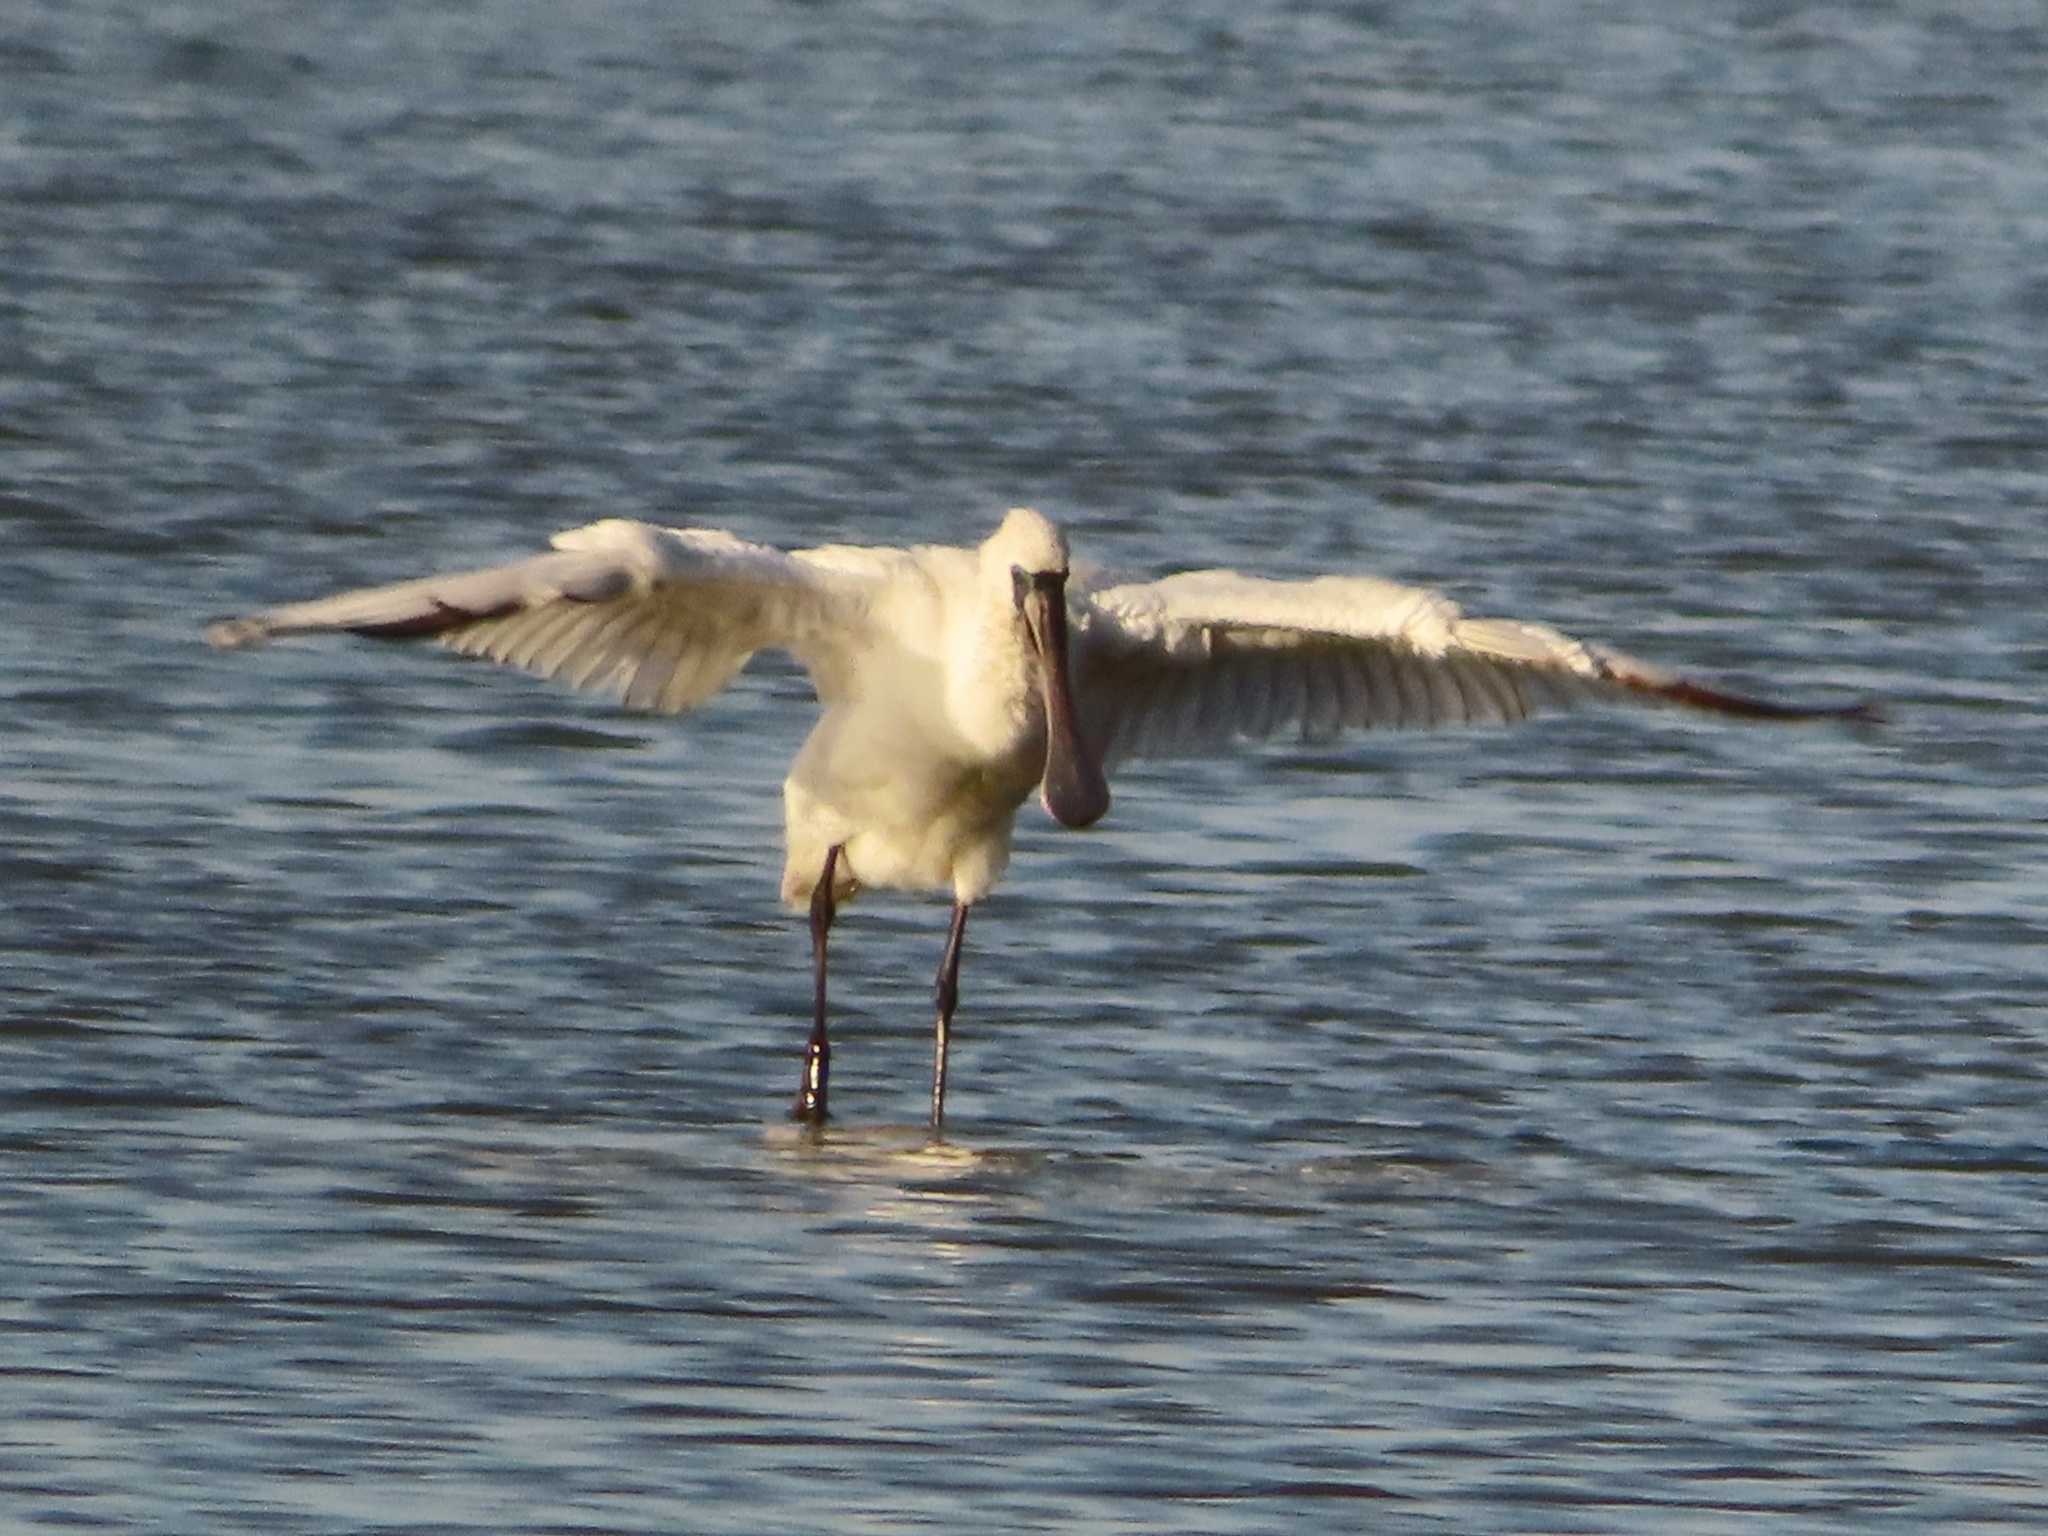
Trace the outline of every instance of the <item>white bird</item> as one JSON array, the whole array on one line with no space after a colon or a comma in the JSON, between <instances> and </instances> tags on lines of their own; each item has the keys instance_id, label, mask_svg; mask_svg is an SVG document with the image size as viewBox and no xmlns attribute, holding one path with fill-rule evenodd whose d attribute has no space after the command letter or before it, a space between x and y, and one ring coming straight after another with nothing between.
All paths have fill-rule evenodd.
<instances>
[{"instance_id":1,"label":"white bird","mask_svg":"<svg viewBox=\"0 0 2048 1536\"><path fill-rule=\"evenodd\" d=\"M1278 582L1215 569L1102 587L1071 577L1066 537L1041 513L1015 508L979 547L824 547L784 552L721 532L611 519L555 535L551 551L499 566L344 593L211 624L208 640L227 649L304 631L347 631L384 640L430 637L446 647L617 696L630 708L680 714L714 695L759 649L783 649L806 668L823 711L784 780L786 847L782 900L810 915L815 1010L793 1117L816 1125L826 1118L830 1050L826 1022L827 938L837 905L864 887L951 890L953 915L937 976L931 1127L940 1127L966 917L1006 870L1015 814L1034 786L1056 822L1086 828L1110 808L1105 768L1131 757L1202 751L1292 728L1311 742L1354 728L1504 723L1588 699L1636 697L1757 719L1873 718L1869 703L1805 709L1713 689L1539 624L1465 616L1441 593L1361 575Z\"/></svg>"}]
</instances>

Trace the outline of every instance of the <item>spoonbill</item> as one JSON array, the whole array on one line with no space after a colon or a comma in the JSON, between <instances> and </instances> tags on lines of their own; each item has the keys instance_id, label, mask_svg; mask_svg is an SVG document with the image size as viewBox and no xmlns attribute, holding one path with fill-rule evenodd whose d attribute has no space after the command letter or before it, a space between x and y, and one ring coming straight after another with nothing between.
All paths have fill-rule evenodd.
<instances>
[{"instance_id":1,"label":"spoonbill","mask_svg":"<svg viewBox=\"0 0 2048 1536\"><path fill-rule=\"evenodd\" d=\"M385 640L422 639L620 698L628 708L681 714L717 693L759 649L782 649L806 668L823 711L786 775L784 903L809 915L815 1006L792 1117L820 1125L828 1106L827 945L837 907L864 887L951 891L952 916L937 975L930 1126L940 1129L966 919L1007 868L1015 814L1035 786L1050 817L1069 829L1093 825L1111 806L1106 769L1135 756L1199 752L1291 728L1312 742L1355 728L1516 722L1542 709L1604 698L1659 701L1749 719L1872 718L1869 703L1802 707L1725 692L1536 623L1465 616L1441 593L1359 574L1280 581L1206 569L1139 583L1099 584L1072 572L1065 534L1040 512L1014 508L980 546L770 548L721 531L612 519L556 534L550 551L497 566L341 593L210 624L208 640L228 650L304 632L342 631Z\"/></svg>"}]
</instances>

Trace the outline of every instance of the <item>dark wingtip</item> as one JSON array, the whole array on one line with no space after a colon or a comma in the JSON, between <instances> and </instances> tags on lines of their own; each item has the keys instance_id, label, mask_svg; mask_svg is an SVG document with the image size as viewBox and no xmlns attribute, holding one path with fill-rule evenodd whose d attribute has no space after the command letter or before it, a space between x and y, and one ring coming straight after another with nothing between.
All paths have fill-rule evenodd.
<instances>
[{"instance_id":1,"label":"dark wingtip","mask_svg":"<svg viewBox=\"0 0 2048 1536\"><path fill-rule=\"evenodd\" d=\"M1809 705L1780 703L1711 688L1681 678L1650 689L1671 702L1741 718L1763 721L1799 722L1833 720L1870 725L1883 724L1887 718L1881 702L1871 698L1838 705Z\"/></svg>"},{"instance_id":2,"label":"dark wingtip","mask_svg":"<svg viewBox=\"0 0 2048 1536\"><path fill-rule=\"evenodd\" d=\"M465 610L435 599L431 611L401 619L353 624L342 626L351 635L378 641L403 641L433 636L455 627L485 618L496 617L510 609L511 605L486 612Z\"/></svg>"}]
</instances>

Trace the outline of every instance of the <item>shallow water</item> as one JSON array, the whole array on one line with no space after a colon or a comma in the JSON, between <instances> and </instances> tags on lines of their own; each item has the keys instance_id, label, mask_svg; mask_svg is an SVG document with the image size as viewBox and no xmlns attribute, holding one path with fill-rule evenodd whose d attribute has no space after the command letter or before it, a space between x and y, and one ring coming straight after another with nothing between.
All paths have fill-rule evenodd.
<instances>
[{"instance_id":1,"label":"shallow water","mask_svg":"<svg viewBox=\"0 0 2048 1536\"><path fill-rule=\"evenodd\" d=\"M1694 22L1592 4L1176 6L649 5L308 8L31 4L0 48L0 713L0 1257L0 1525L229 1531L1474 1531L2023 1530L2046 1521L2045 669L2048 32L2031 7L1750 7ZM510 553L600 513L702 521L782 544L975 538L1012 502L1042 505L1110 565L1379 570L1758 687L1885 696L1884 730L1745 730L1631 715L1134 768L1100 832L1066 836L1027 810L1013 874L970 931L947 1141L920 1131L942 905L883 899L848 910L835 952L837 1126L815 1142L785 1126L809 993L803 929L775 908L780 767L806 728L802 679L771 664L680 725L434 656L328 643L215 656L198 624L237 606Z\"/></svg>"}]
</instances>

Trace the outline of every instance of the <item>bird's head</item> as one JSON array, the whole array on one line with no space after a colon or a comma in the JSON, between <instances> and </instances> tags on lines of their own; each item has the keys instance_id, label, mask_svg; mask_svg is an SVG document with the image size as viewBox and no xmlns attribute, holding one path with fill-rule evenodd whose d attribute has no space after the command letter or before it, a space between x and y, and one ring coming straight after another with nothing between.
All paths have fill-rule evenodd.
<instances>
[{"instance_id":1,"label":"bird's head","mask_svg":"<svg viewBox=\"0 0 2048 1536\"><path fill-rule=\"evenodd\" d=\"M1079 828L1092 824L1108 811L1111 798L1104 774L1080 732L1070 677L1065 587L1068 574L1068 544L1058 527L1035 510L1013 508L983 548L985 563L999 572L1007 567L1011 598L1036 661L1046 720L1047 754L1040 795L1048 813L1065 826Z\"/></svg>"}]
</instances>

